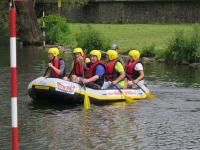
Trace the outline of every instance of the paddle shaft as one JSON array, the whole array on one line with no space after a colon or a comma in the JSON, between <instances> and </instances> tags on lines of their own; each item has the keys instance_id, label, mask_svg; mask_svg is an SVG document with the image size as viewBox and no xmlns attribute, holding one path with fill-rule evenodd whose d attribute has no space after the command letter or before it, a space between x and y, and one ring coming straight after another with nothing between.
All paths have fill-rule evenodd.
<instances>
[{"instance_id":1,"label":"paddle shaft","mask_svg":"<svg viewBox=\"0 0 200 150\"><path fill-rule=\"evenodd\" d=\"M74 69L72 69L67 77L70 78L72 74L73 70Z\"/></svg>"},{"instance_id":2,"label":"paddle shaft","mask_svg":"<svg viewBox=\"0 0 200 150\"><path fill-rule=\"evenodd\" d=\"M49 65L46 69L44 74L43 77L45 77L49 70Z\"/></svg>"},{"instance_id":3,"label":"paddle shaft","mask_svg":"<svg viewBox=\"0 0 200 150\"><path fill-rule=\"evenodd\" d=\"M117 88L120 92L121 93L123 94L122 90L115 84L112 84L113 86ZM112 83L112 80L111 80L107 78L111 83ZM118 83L119 83L119 82L118 81Z\"/></svg>"},{"instance_id":4,"label":"paddle shaft","mask_svg":"<svg viewBox=\"0 0 200 150\"><path fill-rule=\"evenodd\" d=\"M137 85L144 93L146 93L144 89L136 83L133 84ZM126 72L126 76L130 79L131 79L132 83L133 81L133 80Z\"/></svg>"},{"instance_id":5,"label":"paddle shaft","mask_svg":"<svg viewBox=\"0 0 200 150\"><path fill-rule=\"evenodd\" d=\"M157 97L155 96L149 91L148 92L143 89L139 84L135 83L135 85L137 85L143 92L147 94L147 98L151 99L155 99ZM126 74L127 78L128 76L130 80L130 76ZM133 81L132 79L131 81Z\"/></svg>"}]
</instances>

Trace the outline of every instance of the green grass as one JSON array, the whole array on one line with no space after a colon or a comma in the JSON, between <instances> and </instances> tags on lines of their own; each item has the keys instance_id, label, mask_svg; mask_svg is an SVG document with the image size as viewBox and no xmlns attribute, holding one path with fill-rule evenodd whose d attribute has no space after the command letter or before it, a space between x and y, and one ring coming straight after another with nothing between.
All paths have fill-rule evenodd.
<instances>
[{"instance_id":1,"label":"green grass","mask_svg":"<svg viewBox=\"0 0 200 150\"><path fill-rule=\"evenodd\" d=\"M200 24L90 24L92 27L101 33L106 37L110 39L112 43L115 43L119 45L121 52L132 49L137 49L141 50L143 47L151 45L153 42L155 45L155 49L164 50L166 47L169 41L174 35L175 31L183 30L186 34L192 31L194 26L200 26ZM73 35L74 35L80 31L82 27L86 26L88 24L74 23L69 23L69 26Z\"/></svg>"}]
</instances>

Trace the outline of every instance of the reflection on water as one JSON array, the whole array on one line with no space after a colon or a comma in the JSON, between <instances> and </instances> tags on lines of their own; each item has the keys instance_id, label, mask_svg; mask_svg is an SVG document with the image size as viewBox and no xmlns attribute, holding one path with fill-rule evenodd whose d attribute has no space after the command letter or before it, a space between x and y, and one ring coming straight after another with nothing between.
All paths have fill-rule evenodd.
<instances>
[{"instance_id":1,"label":"reflection on water","mask_svg":"<svg viewBox=\"0 0 200 150\"><path fill-rule=\"evenodd\" d=\"M147 79L151 81L157 82L159 84L165 84L165 82L168 86L168 84L172 86L173 85L177 87L181 86L186 87L191 86L195 87L199 87L200 82L200 78L199 73L200 75L200 69L189 68L188 66L171 65L159 64L147 64L145 67L145 72L149 74L147 74ZM149 73L150 71L150 75Z\"/></svg>"},{"instance_id":2,"label":"reflection on water","mask_svg":"<svg viewBox=\"0 0 200 150\"><path fill-rule=\"evenodd\" d=\"M28 48L18 49L18 95L19 137L20 149L25 150L55 150L78 149L85 150L94 149L99 150L106 149L117 150L115 149L137 150L150 149L154 150L161 149L198 149L200 146L200 99L199 95L200 79L200 70L190 69L184 66L172 66L161 64L157 64L145 65L147 83L152 91L159 98L152 101L143 100L133 104L120 104L101 106L92 105L90 111L84 111L80 105L76 106L69 106L58 104L42 103L32 101L27 94L27 86L30 81L43 74L48 62L46 52L37 48ZM0 150L6 150L11 149L11 129L9 87L9 54L7 48L1 49L0 70ZM71 60L70 54L63 54L64 60ZM71 62L68 61L68 69Z\"/></svg>"}]
</instances>

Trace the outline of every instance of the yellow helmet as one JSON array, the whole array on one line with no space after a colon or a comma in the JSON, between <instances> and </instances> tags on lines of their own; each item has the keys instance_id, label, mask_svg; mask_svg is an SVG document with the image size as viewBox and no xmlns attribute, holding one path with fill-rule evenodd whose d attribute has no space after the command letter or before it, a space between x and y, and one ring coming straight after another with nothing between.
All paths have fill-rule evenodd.
<instances>
[{"instance_id":1,"label":"yellow helmet","mask_svg":"<svg viewBox=\"0 0 200 150\"><path fill-rule=\"evenodd\" d=\"M73 51L74 55L76 53L81 53L82 57L84 53L83 52L82 48L75 48Z\"/></svg>"},{"instance_id":2,"label":"yellow helmet","mask_svg":"<svg viewBox=\"0 0 200 150\"><path fill-rule=\"evenodd\" d=\"M50 48L48 51L48 53L50 53L54 56L58 56L59 55L59 51L58 48L53 47L55 48Z\"/></svg>"},{"instance_id":3,"label":"yellow helmet","mask_svg":"<svg viewBox=\"0 0 200 150\"><path fill-rule=\"evenodd\" d=\"M140 57L140 52L137 50L130 50L129 52L129 56L130 56L135 60L139 59Z\"/></svg>"},{"instance_id":4,"label":"yellow helmet","mask_svg":"<svg viewBox=\"0 0 200 150\"><path fill-rule=\"evenodd\" d=\"M101 58L101 54L100 50L93 50L90 52L90 56L91 55L97 56L97 59L100 60Z\"/></svg>"},{"instance_id":5,"label":"yellow helmet","mask_svg":"<svg viewBox=\"0 0 200 150\"><path fill-rule=\"evenodd\" d=\"M108 55L109 60L113 60L118 58L118 53L114 50L108 50L106 54Z\"/></svg>"}]
</instances>

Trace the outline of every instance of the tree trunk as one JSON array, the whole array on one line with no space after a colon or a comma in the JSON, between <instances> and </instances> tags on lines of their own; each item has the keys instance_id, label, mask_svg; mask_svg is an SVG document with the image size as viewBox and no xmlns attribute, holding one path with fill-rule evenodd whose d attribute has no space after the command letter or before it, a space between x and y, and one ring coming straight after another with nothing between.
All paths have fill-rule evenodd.
<instances>
[{"instance_id":1,"label":"tree trunk","mask_svg":"<svg viewBox=\"0 0 200 150\"><path fill-rule=\"evenodd\" d=\"M17 36L22 40L24 44L37 44L42 43L42 33L40 28L37 23L37 19L33 1L28 1L24 2L18 2L16 3L17 17Z\"/></svg>"}]
</instances>

